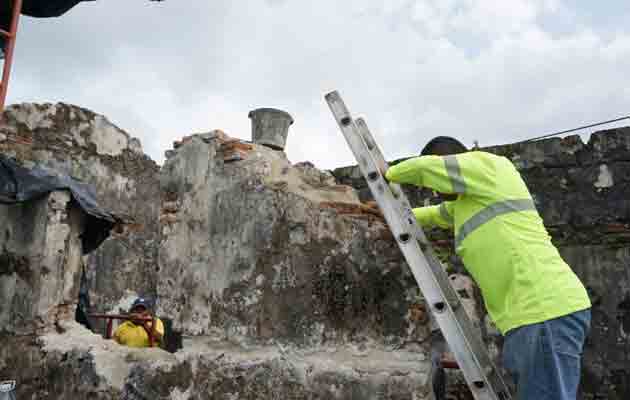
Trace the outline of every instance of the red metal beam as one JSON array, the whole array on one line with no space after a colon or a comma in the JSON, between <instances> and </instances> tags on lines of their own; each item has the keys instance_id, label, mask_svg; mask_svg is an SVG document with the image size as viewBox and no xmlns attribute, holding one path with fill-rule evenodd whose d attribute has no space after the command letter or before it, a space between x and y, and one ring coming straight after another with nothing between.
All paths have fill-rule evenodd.
<instances>
[{"instance_id":1,"label":"red metal beam","mask_svg":"<svg viewBox=\"0 0 630 400\"><path fill-rule=\"evenodd\" d=\"M106 336L105 337L106 339L110 339L112 337L113 323L113 319L108 319L107 322Z\"/></svg>"},{"instance_id":2,"label":"red metal beam","mask_svg":"<svg viewBox=\"0 0 630 400\"><path fill-rule=\"evenodd\" d=\"M147 331L149 339L149 347L153 347L155 339L154 338L156 331L156 319L154 316L140 317L132 317L131 315L119 314L98 314L88 314L88 317L99 319L107 319L107 325L105 338L108 339L112 338L113 322L114 319L123 320L130 320L151 321L152 324L151 331Z\"/></svg>"},{"instance_id":3,"label":"red metal beam","mask_svg":"<svg viewBox=\"0 0 630 400\"><path fill-rule=\"evenodd\" d=\"M88 317L100 319L109 319L128 320L133 319L149 321L153 318L149 316L145 317L133 317L129 314L103 314L95 313L93 314L88 314Z\"/></svg>"},{"instance_id":4,"label":"red metal beam","mask_svg":"<svg viewBox=\"0 0 630 400\"><path fill-rule=\"evenodd\" d=\"M22 0L13 0L13 9L10 28L9 32L2 31L2 35L6 36L7 38L4 51L5 53L4 63L2 77L0 84L0 112L4 111L4 107L8 88L15 44L19 18L22 6Z\"/></svg>"}]
</instances>

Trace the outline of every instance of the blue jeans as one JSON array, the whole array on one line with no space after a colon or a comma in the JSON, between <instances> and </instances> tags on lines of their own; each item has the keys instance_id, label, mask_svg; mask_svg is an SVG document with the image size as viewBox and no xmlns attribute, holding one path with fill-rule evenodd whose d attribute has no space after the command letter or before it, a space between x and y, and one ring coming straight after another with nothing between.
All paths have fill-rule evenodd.
<instances>
[{"instance_id":1,"label":"blue jeans","mask_svg":"<svg viewBox=\"0 0 630 400\"><path fill-rule=\"evenodd\" d=\"M508 332L505 338L503 350L503 362L504 366L512 376L516 384L518 400L576 400L580 378L581 358L584 343L590 327L591 315L590 308L558 318L517 328Z\"/></svg>"}]
</instances>

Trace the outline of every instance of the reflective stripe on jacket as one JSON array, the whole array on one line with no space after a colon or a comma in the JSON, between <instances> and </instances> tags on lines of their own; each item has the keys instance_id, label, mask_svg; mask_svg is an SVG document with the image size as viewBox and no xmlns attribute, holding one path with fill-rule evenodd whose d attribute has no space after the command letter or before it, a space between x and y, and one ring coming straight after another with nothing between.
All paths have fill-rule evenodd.
<instances>
[{"instance_id":1,"label":"reflective stripe on jacket","mask_svg":"<svg viewBox=\"0 0 630 400\"><path fill-rule=\"evenodd\" d=\"M425 156L409 159L389 168L385 177L392 182L412 184L429 188L442 193L458 194L457 200L413 210L417 220L424 227L454 227L456 251L479 286L490 316L503 334L514 328L559 317L590 307L590 301L582 283L560 256L539 216L531 196L519 173L507 158L480 151L475 151L451 156Z\"/></svg>"}]
</instances>

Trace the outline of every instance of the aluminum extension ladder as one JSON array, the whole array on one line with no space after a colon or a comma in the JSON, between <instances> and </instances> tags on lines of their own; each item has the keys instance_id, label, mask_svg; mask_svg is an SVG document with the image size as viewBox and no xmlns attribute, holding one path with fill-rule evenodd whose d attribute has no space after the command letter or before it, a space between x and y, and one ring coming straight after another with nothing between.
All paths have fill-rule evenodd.
<instances>
[{"instance_id":1,"label":"aluminum extension ladder","mask_svg":"<svg viewBox=\"0 0 630 400\"><path fill-rule=\"evenodd\" d=\"M438 325L456 360L473 395L476 400L511 400L512 396L499 371L491 360L481 339L475 332L471 321L466 313L456 292L449 282L447 274L436 257L423 231L417 223L408 200L399 185L386 182L384 175L388 167L383 155L374 140L363 118L354 120L340 96L338 92L334 91L324 96L358 163L359 167L399 246Z\"/></svg>"}]
</instances>

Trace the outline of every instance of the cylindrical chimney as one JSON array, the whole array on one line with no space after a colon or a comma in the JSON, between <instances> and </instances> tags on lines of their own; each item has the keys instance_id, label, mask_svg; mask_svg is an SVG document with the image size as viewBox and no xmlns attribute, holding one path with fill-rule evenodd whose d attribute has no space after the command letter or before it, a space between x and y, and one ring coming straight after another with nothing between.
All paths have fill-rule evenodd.
<instances>
[{"instance_id":1,"label":"cylindrical chimney","mask_svg":"<svg viewBox=\"0 0 630 400\"><path fill-rule=\"evenodd\" d=\"M248 116L252 122L252 142L264 145L277 150L284 150L290 125L292 125L294 121L290 114L282 110L271 108L259 108L249 112Z\"/></svg>"}]
</instances>

